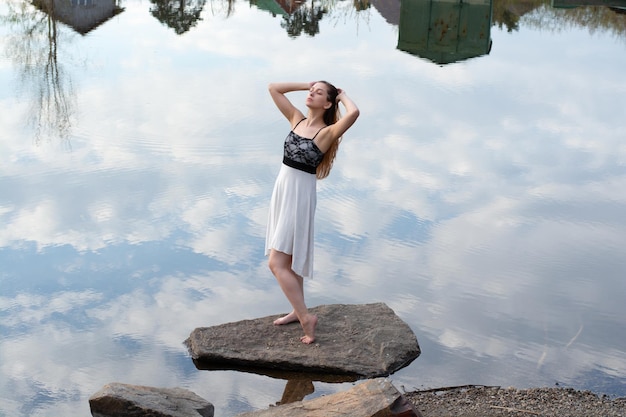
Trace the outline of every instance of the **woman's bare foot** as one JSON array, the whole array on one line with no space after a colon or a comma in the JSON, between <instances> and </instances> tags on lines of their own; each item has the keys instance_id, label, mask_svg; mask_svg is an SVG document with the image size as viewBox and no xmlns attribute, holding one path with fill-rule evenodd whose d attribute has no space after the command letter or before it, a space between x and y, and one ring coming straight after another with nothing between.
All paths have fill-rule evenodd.
<instances>
[{"instance_id":1,"label":"woman's bare foot","mask_svg":"<svg viewBox=\"0 0 626 417\"><path fill-rule=\"evenodd\" d=\"M293 311L288 314L280 318L276 319L273 323L275 325L281 325L288 324L293 322L298 321L297 315L296 315L295 311Z\"/></svg>"},{"instance_id":2,"label":"woman's bare foot","mask_svg":"<svg viewBox=\"0 0 626 417\"><path fill-rule=\"evenodd\" d=\"M309 314L305 320L301 324L305 333L305 335L300 338L301 342L307 344L312 344L315 340L315 331L318 319L316 315Z\"/></svg>"}]
</instances>

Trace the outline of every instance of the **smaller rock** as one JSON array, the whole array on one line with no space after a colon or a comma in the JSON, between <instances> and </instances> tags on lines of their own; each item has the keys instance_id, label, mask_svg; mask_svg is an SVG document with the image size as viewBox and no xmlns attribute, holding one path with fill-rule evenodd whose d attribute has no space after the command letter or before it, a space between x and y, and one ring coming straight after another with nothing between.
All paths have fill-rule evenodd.
<instances>
[{"instance_id":1,"label":"smaller rock","mask_svg":"<svg viewBox=\"0 0 626 417\"><path fill-rule=\"evenodd\" d=\"M114 416L119 417L137 417L141 416L160 417L214 417L214 405L190 391L182 388L159 388L118 383L111 383L106 385L90 397L89 402L92 415L96 417Z\"/></svg>"},{"instance_id":2,"label":"smaller rock","mask_svg":"<svg viewBox=\"0 0 626 417\"><path fill-rule=\"evenodd\" d=\"M358 385L347 391L324 396L306 401L295 402L274 407L268 409L241 414L236 417L325 417L329 416L338 417L378 417L382 416L393 417L421 417L420 413L413 406L388 380L381 378L376 378Z\"/></svg>"}]
</instances>

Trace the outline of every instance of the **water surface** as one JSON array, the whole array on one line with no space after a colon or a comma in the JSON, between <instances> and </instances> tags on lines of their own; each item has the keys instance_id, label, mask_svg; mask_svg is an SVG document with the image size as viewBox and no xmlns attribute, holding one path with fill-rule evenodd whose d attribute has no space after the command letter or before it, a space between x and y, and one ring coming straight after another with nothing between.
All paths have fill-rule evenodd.
<instances>
[{"instance_id":1,"label":"water surface","mask_svg":"<svg viewBox=\"0 0 626 417\"><path fill-rule=\"evenodd\" d=\"M308 304L385 302L414 330L423 352L413 363L390 377L396 387L406 390L468 384L526 387L562 385L616 396L626 396L626 280L626 196L626 80L626 20L622 10L603 6L564 7L556 2L473 2L463 12L467 37L441 32L441 42L424 42L426 10L447 10L445 3L409 1L283 3L235 1L188 2L184 13L166 14L168 5L179 11L180 1L83 2L107 19L53 17L40 3L12 0L0 5L0 329L0 414L15 416L87 416L89 396L109 382L188 388L215 404L217 417L263 408L280 400L287 381L249 373L196 370L182 343L194 328L285 312L290 308L266 266L263 250L267 209L288 126L273 105L265 88L270 81L328 79L347 91L361 108L361 117L344 138L332 175L318 184L315 276L305 284ZM312 397L345 389L347 384L316 383ZM293 100L303 107L305 93L292 93Z\"/></svg>"}]
</instances>

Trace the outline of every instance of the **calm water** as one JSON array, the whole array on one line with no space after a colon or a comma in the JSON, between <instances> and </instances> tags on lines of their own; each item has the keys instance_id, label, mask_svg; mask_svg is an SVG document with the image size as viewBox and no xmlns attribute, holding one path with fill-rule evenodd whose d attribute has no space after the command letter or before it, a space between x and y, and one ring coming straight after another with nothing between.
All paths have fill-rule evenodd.
<instances>
[{"instance_id":1,"label":"calm water","mask_svg":"<svg viewBox=\"0 0 626 417\"><path fill-rule=\"evenodd\" d=\"M396 388L408 390L467 384L511 386L563 386L626 397L626 78L626 15L605 7L561 8L539 2L474 3L452 10L460 18L461 40L435 26L429 33L427 16L450 11L450 4L416 0L365 2L307 2L288 15L273 1L188 1L185 13L165 13L168 5L178 11L181 1L90 1L69 11L57 5L58 22L32 3L10 0L0 5L0 416L88 416L88 397L109 382L188 388L215 404L217 417L263 408L280 400L287 381L254 374L196 370L182 343L194 328L285 312L290 308L266 267L263 249L267 207L288 127L271 102L265 86L271 81L328 79L346 90L362 109L361 118L345 137L331 177L319 183L315 277L305 286L309 304L385 302L413 328L424 353L413 363L390 377ZM311 397L346 389L350 384L317 383ZM304 93L293 93L295 103L304 104Z\"/></svg>"}]
</instances>

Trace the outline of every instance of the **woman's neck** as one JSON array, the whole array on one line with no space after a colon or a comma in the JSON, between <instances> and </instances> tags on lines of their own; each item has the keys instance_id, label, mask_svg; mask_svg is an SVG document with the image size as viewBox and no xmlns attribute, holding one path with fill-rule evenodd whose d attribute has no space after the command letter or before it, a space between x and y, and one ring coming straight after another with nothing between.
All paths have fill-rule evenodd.
<instances>
[{"instance_id":1,"label":"woman's neck","mask_svg":"<svg viewBox=\"0 0 626 417\"><path fill-rule=\"evenodd\" d=\"M322 112L316 112L309 110L305 123L309 126L321 125L325 125L324 118L324 113Z\"/></svg>"}]
</instances>

